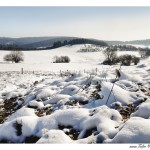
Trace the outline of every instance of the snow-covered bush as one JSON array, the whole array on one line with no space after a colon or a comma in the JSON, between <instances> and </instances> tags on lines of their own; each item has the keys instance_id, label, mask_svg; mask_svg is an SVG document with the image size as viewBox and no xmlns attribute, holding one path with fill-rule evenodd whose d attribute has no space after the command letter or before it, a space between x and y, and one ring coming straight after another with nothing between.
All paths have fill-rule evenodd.
<instances>
[{"instance_id":1,"label":"snow-covered bush","mask_svg":"<svg viewBox=\"0 0 150 150\"><path fill-rule=\"evenodd\" d=\"M118 57L117 56L117 49L113 48L109 47L111 48L108 48L105 50L103 52L106 58L103 62L103 64L108 65L113 65L118 63L122 63L121 64L126 66L130 66L132 62L135 66L136 65L140 62L140 58L133 55L129 55L129 54L122 55Z\"/></svg>"},{"instance_id":2,"label":"snow-covered bush","mask_svg":"<svg viewBox=\"0 0 150 150\"><path fill-rule=\"evenodd\" d=\"M18 63L24 60L24 56L22 51L11 51L9 54L5 55L3 59L5 60L3 61L9 61L13 62Z\"/></svg>"},{"instance_id":3,"label":"snow-covered bush","mask_svg":"<svg viewBox=\"0 0 150 150\"><path fill-rule=\"evenodd\" d=\"M60 56L55 56L53 59L53 63L69 63L70 62L70 58L67 56L62 56L58 57Z\"/></svg>"},{"instance_id":4,"label":"snow-covered bush","mask_svg":"<svg viewBox=\"0 0 150 150\"><path fill-rule=\"evenodd\" d=\"M140 61L140 58L135 56L132 56L132 62L135 64L133 65L137 65Z\"/></svg>"},{"instance_id":5,"label":"snow-covered bush","mask_svg":"<svg viewBox=\"0 0 150 150\"><path fill-rule=\"evenodd\" d=\"M137 65L139 63L140 59L137 57L132 55L126 54L127 55L122 55L118 58L120 63L123 65L128 66L132 65L130 64L133 63L135 64L133 65Z\"/></svg>"}]
</instances>

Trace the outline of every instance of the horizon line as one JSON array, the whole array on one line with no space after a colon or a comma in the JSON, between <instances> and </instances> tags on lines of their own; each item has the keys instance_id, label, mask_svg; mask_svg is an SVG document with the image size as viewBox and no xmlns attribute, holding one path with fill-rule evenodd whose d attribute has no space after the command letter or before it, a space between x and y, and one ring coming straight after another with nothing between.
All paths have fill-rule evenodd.
<instances>
[{"instance_id":1,"label":"horizon line","mask_svg":"<svg viewBox=\"0 0 150 150\"><path fill-rule=\"evenodd\" d=\"M66 35L55 36L51 35L53 36L29 36L15 37L11 37L5 36L7 37L3 36L0 36L0 38L10 38L15 39L28 38L34 38L47 37L64 37L77 38L90 39L92 39L104 41L118 41L122 42L135 41L148 40L150 40L150 38L139 39L127 40L118 40L116 39L112 40L100 39L92 38L88 38L76 36L64 36Z\"/></svg>"}]
</instances>

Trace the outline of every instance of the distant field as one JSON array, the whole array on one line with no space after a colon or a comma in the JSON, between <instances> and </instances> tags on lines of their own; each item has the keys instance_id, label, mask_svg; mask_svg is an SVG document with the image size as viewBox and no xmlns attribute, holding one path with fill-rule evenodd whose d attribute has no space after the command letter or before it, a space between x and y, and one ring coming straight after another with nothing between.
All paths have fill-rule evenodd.
<instances>
[{"instance_id":1,"label":"distant field","mask_svg":"<svg viewBox=\"0 0 150 150\"><path fill-rule=\"evenodd\" d=\"M67 46L55 49L50 50L32 51L24 51L24 62L16 64L9 64L3 61L3 57L10 52L8 51L0 51L1 55L0 56L0 71L20 71L22 67L23 69L29 71L54 71L52 72L63 70L73 70L71 71L78 70L76 71L83 70L88 70L102 67L103 66L99 65L105 59L103 53L101 52L88 52L84 53L76 52L84 45L76 45L74 46ZM69 56L71 60L71 62L69 63L61 63L57 64L53 63L52 64L53 58L55 55L60 56ZM118 52L118 55L124 54L126 53L131 54L138 55L138 52L125 52L121 51L123 52Z\"/></svg>"}]
</instances>

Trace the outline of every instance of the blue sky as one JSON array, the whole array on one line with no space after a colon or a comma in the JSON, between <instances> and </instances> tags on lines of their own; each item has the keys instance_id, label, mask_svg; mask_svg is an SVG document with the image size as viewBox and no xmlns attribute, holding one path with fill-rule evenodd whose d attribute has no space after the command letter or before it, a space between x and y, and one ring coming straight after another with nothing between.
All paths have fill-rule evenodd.
<instances>
[{"instance_id":1,"label":"blue sky","mask_svg":"<svg viewBox=\"0 0 150 150\"><path fill-rule=\"evenodd\" d=\"M150 38L150 7L68 7L33 7L0 7L0 37L27 37L32 36L30 37L39 36L72 36L90 38L94 38L104 40L129 40L142 39L146 39Z\"/></svg>"}]
</instances>

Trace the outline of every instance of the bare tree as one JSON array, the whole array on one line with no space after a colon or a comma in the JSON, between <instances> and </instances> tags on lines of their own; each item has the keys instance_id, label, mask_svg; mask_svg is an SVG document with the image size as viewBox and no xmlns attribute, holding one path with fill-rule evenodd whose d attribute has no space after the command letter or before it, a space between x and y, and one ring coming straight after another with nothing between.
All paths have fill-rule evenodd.
<instances>
[{"instance_id":1,"label":"bare tree","mask_svg":"<svg viewBox=\"0 0 150 150\"><path fill-rule=\"evenodd\" d=\"M106 58L105 62L107 62L107 64L111 65L116 63L117 55L117 48L113 47L109 47L103 51L104 54Z\"/></svg>"},{"instance_id":2,"label":"bare tree","mask_svg":"<svg viewBox=\"0 0 150 150\"><path fill-rule=\"evenodd\" d=\"M3 59L5 60L3 61L9 61L13 62L18 63L24 60L24 55L22 51L11 51L9 54L5 55Z\"/></svg>"}]
</instances>

